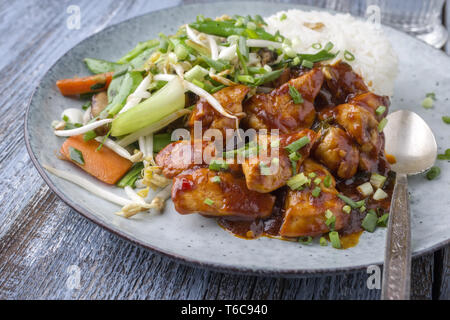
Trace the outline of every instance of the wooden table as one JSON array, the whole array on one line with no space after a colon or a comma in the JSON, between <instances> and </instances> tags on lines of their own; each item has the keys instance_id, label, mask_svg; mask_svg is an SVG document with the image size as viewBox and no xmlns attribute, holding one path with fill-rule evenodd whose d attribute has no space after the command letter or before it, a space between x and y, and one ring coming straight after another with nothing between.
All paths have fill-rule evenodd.
<instances>
[{"instance_id":1,"label":"wooden table","mask_svg":"<svg viewBox=\"0 0 450 320\"><path fill-rule=\"evenodd\" d=\"M378 299L381 290L368 290L366 284L368 274L363 270L351 273L289 279L226 274L183 265L130 243L106 231L82 217L67 206L47 187L33 166L26 151L23 136L24 112L33 90L48 68L64 53L87 36L117 22L154 10L179 4L177 0L166 1L72 0L9 1L0 0L0 55L0 298L15 299ZM412 299L449 298L449 247L413 260ZM67 9L72 3L81 7L81 29L71 31L66 27ZM76 267L80 270L80 288L73 288L70 280L77 276ZM319 6L331 5L336 1L296 1L302 3L314 3ZM358 1L353 1L351 10L358 10ZM447 6L447 17L450 17L450 6Z\"/></svg>"}]
</instances>

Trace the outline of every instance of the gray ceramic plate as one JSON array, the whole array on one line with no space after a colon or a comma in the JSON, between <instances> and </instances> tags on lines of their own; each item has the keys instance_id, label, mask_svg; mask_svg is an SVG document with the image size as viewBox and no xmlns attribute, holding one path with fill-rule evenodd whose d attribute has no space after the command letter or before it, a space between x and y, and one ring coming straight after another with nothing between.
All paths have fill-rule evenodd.
<instances>
[{"instance_id":1,"label":"gray ceramic plate","mask_svg":"<svg viewBox=\"0 0 450 320\"><path fill-rule=\"evenodd\" d=\"M188 5L151 13L113 26L83 41L68 52L52 66L42 80L30 102L26 117L25 134L28 151L39 172L54 192L73 208L89 219L120 236L153 250L188 263L237 272L285 275L331 272L361 268L368 265L382 263L384 255L385 229L379 229L374 233L364 232L357 246L346 250L337 250L329 247L321 247L317 244L307 246L296 243L266 238L254 240L243 240L235 237L220 228L214 220L195 215L183 216L176 213L170 201L163 215L139 214L132 219L126 220L113 214L120 208L90 194L77 186L49 174L42 169L42 163L66 170L84 174L69 163L56 159L55 154L63 140L54 136L50 127L51 121L59 118L62 110L68 107L80 107L80 101L62 97L55 86L56 79L87 75L88 71L81 60L86 57L96 57L114 61L140 41L156 37L159 32L174 33L179 25L194 20L198 13L213 17L223 14L259 14L267 16L278 11L295 7L308 10L312 8L274 3L229 2L224 3ZM433 49L425 44L393 29L386 28L386 32L399 56L400 70L393 102L393 110L401 108L414 110L430 124L441 148L450 147L449 135L450 127L441 120L442 114L450 115L448 107L450 94L450 58L440 51ZM431 182L420 176L410 178L412 225L412 246L415 256L449 243L450 233L450 163L441 161L442 174L440 178ZM434 91L438 99L434 110L425 110L419 106L426 93Z\"/></svg>"}]
</instances>

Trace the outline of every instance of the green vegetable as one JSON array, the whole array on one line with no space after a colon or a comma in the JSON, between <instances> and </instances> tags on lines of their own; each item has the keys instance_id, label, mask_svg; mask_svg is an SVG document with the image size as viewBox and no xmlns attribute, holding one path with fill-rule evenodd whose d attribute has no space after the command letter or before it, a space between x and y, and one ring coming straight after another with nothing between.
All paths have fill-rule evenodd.
<instances>
[{"instance_id":1,"label":"green vegetable","mask_svg":"<svg viewBox=\"0 0 450 320\"><path fill-rule=\"evenodd\" d=\"M269 167L263 163L261 161L259 165L260 167L260 174L263 175L271 175L272 173Z\"/></svg>"},{"instance_id":2,"label":"green vegetable","mask_svg":"<svg viewBox=\"0 0 450 320\"><path fill-rule=\"evenodd\" d=\"M320 237L319 242L320 246L328 246L328 242L325 237Z\"/></svg>"},{"instance_id":3,"label":"green vegetable","mask_svg":"<svg viewBox=\"0 0 450 320\"><path fill-rule=\"evenodd\" d=\"M211 54L209 49L190 40L186 40L185 43L191 50L193 52L201 56L208 56L208 58Z\"/></svg>"},{"instance_id":4,"label":"green vegetable","mask_svg":"<svg viewBox=\"0 0 450 320\"><path fill-rule=\"evenodd\" d=\"M82 110L86 111L90 106L91 108L91 103L92 105L91 101L87 101L87 102L83 104L82 109Z\"/></svg>"},{"instance_id":5,"label":"green vegetable","mask_svg":"<svg viewBox=\"0 0 450 320\"><path fill-rule=\"evenodd\" d=\"M223 159L214 159L210 162L209 167L209 169L215 171L226 170L230 167L229 166Z\"/></svg>"},{"instance_id":6,"label":"green vegetable","mask_svg":"<svg viewBox=\"0 0 450 320\"><path fill-rule=\"evenodd\" d=\"M142 102L136 106L118 115L112 123L112 136L119 136L134 132L150 125L179 110L184 108L185 102L184 86L181 80L177 77L172 80L148 99Z\"/></svg>"},{"instance_id":7,"label":"green vegetable","mask_svg":"<svg viewBox=\"0 0 450 320\"><path fill-rule=\"evenodd\" d=\"M377 222L377 226L383 227L387 227L388 222L389 218L389 214L387 213L383 214L380 218L378 218Z\"/></svg>"},{"instance_id":8,"label":"green vegetable","mask_svg":"<svg viewBox=\"0 0 450 320\"><path fill-rule=\"evenodd\" d=\"M311 193L313 197L317 197L319 196L321 192L321 188L319 187L315 187L312 191Z\"/></svg>"},{"instance_id":9,"label":"green vegetable","mask_svg":"<svg viewBox=\"0 0 450 320\"><path fill-rule=\"evenodd\" d=\"M350 214L351 212L351 207L349 205L345 205L342 209L345 213Z\"/></svg>"},{"instance_id":10,"label":"green vegetable","mask_svg":"<svg viewBox=\"0 0 450 320\"><path fill-rule=\"evenodd\" d=\"M450 160L450 149L446 149L444 154L438 154L437 159L440 160Z\"/></svg>"},{"instance_id":11,"label":"green vegetable","mask_svg":"<svg viewBox=\"0 0 450 320\"><path fill-rule=\"evenodd\" d=\"M344 58L348 61L353 61L355 60L355 56L350 52L347 50L345 50L344 53Z\"/></svg>"},{"instance_id":12,"label":"green vegetable","mask_svg":"<svg viewBox=\"0 0 450 320\"><path fill-rule=\"evenodd\" d=\"M175 46L174 52L179 60L184 60L188 57L189 53L185 46L184 45L180 43Z\"/></svg>"},{"instance_id":13,"label":"green vegetable","mask_svg":"<svg viewBox=\"0 0 450 320\"><path fill-rule=\"evenodd\" d=\"M442 119L444 123L449 124L450 124L450 116L442 116Z\"/></svg>"},{"instance_id":14,"label":"green vegetable","mask_svg":"<svg viewBox=\"0 0 450 320\"><path fill-rule=\"evenodd\" d=\"M217 59L218 60L214 60L204 55L201 57L206 64L218 72L222 71L229 68L230 67L228 63L223 60Z\"/></svg>"},{"instance_id":15,"label":"green vegetable","mask_svg":"<svg viewBox=\"0 0 450 320\"><path fill-rule=\"evenodd\" d=\"M315 172L312 172L308 174L308 177L312 179L316 178L316 176L317 176Z\"/></svg>"},{"instance_id":16,"label":"green vegetable","mask_svg":"<svg viewBox=\"0 0 450 320\"><path fill-rule=\"evenodd\" d=\"M386 125L388 121L387 118L384 118L379 122L378 127L378 131L381 132L382 132Z\"/></svg>"},{"instance_id":17,"label":"green vegetable","mask_svg":"<svg viewBox=\"0 0 450 320\"><path fill-rule=\"evenodd\" d=\"M293 142L284 148L291 153L293 153L305 146L309 143L311 142L309 137L307 136L305 136Z\"/></svg>"},{"instance_id":18,"label":"green vegetable","mask_svg":"<svg viewBox=\"0 0 450 320\"><path fill-rule=\"evenodd\" d=\"M304 102L304 101L301 94L300 94L296 88L290 85L289 86L289 93L295 104L299 104Z\"/></svg>"},{"instance_id":19,"label":"green vegetable","mask_svg":"<svg viewBox=\"0 0 450 320\"><path fill-rule=\"evenodd\" d=\"M210 180L215 183L220 183L221 181L221 180L220 176L215 176Z\"/></svg>"},{"instance_id":20,"label":"green vegetable","mask_svg":"<svg viewBox=\"0 0 450 320\"><path fill-rule=\"evenodd\" d=\"M434 92L429 92L431 93L427 93L426 96L428 98L430 98L435 101L436 100L436 96Z\"/></svg>"},{"instance_id":21,"label":"green vegetable","mask_svg":"<svg viewBox=\"0 0 450 320\"><path fill-rule=\"evenodd\" d=\"M315 178L313 182L315 183L313 184L319 185L322 181L323 180L319 178Z\"/></svg>"},{"instance_id":22,"label":"green vegetable","mask_svg":"<svg viewBox=\"0 0 450 320\"><path fill-rule=\"evenodd\" d=\"M286 19L287 19L287 17L285 13L283 13L280 17L280 21L282 21Z\"/></svg>"},{"instance_id":23,"label":"green vegetable","mask_svg":"<svg viewBox=\"0 0 450 320\"><path fill-rule=\"evenodd\" d=\"M331 229L329 230L333 230L335 225L336 217L331 210L327 209L325 213L325 217L328 219L325 222L325 224Z\"/></svg>"},{"instance_id":24,"label":"green vegetable","mask_svg":"<svg viewBox=\"0 0 450 320\"><path fill-rule=\"evenodd\" d=\"M366 230L373 233L377 225L378 219L377 215L376 214L373 210L370 210L366 215L362 222L361 226Z\"/></svg>"},{"instance_id":25,"label":"green vegetable","mask_svg":"<svg viewBox=\"0 0 450 320\"><path fill-rule=\"evenodd\" d=\"M426 109L429 109L433 107L433 102L434 100L430 97L426 97L422 102L422 107Z\"/></svg>"},{"instance_id":26,"label":"green vegetable","mask_svg":"<svg viewBox=\"0 0 450 320\"><path fill-rule=\"evenodd\" d=\"M358 203L354 201L350 198L345 196L345 195L339 193L337 196L352 208L354 209L359 208L365 204Z\"/></svg>"},{"instance_id":27,"label":"green vegetable","mask_svg":"<svg viewBox=\"0 0 450 320\"><path fill-rule=\"evenodd\" d=\"M312 48L317 49L315 50L319 50L322 49L322 45L319 43L314 43L313 45L312 43Z\"/></svg>"},{"instance_id":28,"label":"green vegetable","mask_svg":"<svg viewBox=\"0 0 450 320\"><path fill-rule=\"evenodd\" d=\"M69 147L69 153L71 160L81 165L84 165L85 163L83 156L81 151L72 147Z\"/></svg>"},{"instance_id":29,"label":"green vegetable","mask_svg":"<svg viewBox=\"0 0 450 320\"><path fill-rule=\"evenodd\" d=\"M212 206L214 203L214 201L209 198L206 198L204 201L204 203L210 206Z\"/></svg>"},{"instance_id":30,"label":"green vegetable","mask_svg":"<svg viewBox=\"0 0 450 320\"><path fill-rule=\"evenodd\" d=\"M232 35L247 36L251 38L262 39L267 40L276 41L275 36L268 33L261 27L257 27L253 30L242 26L235 26L236 20L214 21L210 20L210 21L195 22L189 25L192 28L204 33L223 37L227 37Z\"/></svg>"},{"instance_id":31,"label":"green vegetable","mask_svg":"<svg viewBox=\"0 0 450 320\"><path fill-rule=\"evenodd\" d=\"M298 240L299 243L305 244L307 245L312 243L313 238L311 236L307 236L305 237L299 237Z\"/></svg>"},{"instance_id":32,"label":"green vegetable","mask_svg":"<svg viewBox=\"0 0 450 320\"><path fill-rule=\"evenodd\" d=\"M135 183L140 177L141 172L144 167L143 163L139 162L134 165L117 184L118 187L123 188L126 186L130 186L133 188L135 187Z\"/></svg>"},{"instance_id":33,"label":"green vegetable","mask_svg":"<svg viewBox=\"0 0 450 320\"><path fill-rule=\"evenodd\" d=\"M341 244L338 232L334 231L333 231L329 233L329 237L332 245L334 248L339 249L341 248Z\"/></svg>"},{"instance_id":34,"label":"green vegetable","mask_svg":"<svg viewBox=\"0 0 450 320\"><path fill-rule=\"evenodd\" d=\"M159 133L161 134L157 134L153 135L153 152L155 152L155 153L159 152L169 144L172 142L171 139L171 133Z\"/></svg>"},{"instance_id":35,"label":"green vegetable","mask_svg":"<svg viewBox=\"0 0 450 320\"><path fill-rule=\"evenodd\" d=\"M111 72L115 71L120 64L115 63L104 60L88 58L85 58L84 61L87 67L92 73L97 74Z\"/></svg>"},{"instance_id":36,"label":"green vegetable","mask_svg":"<svg viewBox=\"0 0 450 320\"><path fill-rule=\"evenodd\" d=\"M439 176L441 172L441 169L439 167L435 166L434 166L427 172L426 176L428 180L433 180Z\"/></svg>"},{"instance_id":37,"label":"green vegetable","mask_svg":"<svg viewBox=\"0 0 450 320\"><path fill-rule=\"evenodd\" d=\"M252 76L248 75L238 75L237 78L238 81L241 82L246 83L253 84L255 80L254 79Z\"/></svg>"},{"instance_id":38,"label":"green vegetable","mask_svg":"<svg viewBox=\"0 0 450 320\"><path fill-rule=\"evenodd\" d=\"M88 141L93 139L98 136L97 135L94 130L93 130L86 132L83 136L83 140L86 141Z\"/></svg>"},{"instance_id":39,"label":"green vegetable","mask_svg":"<svg viewBox=\"0 0 450 320\"><path fill-rule=\"evenodd\" d=\"M299 57L303 59L309 61L313 63L329 60L335 58L336 54L330 53L326 48L314 54L299 54Z\"/></svg>"},{"instance_id":40,"label":"green vegetable","mask_svg":"<svg viewBox=\"0 0 450 320\"><path fill-rule=\"evenodd\" d=\"M304 186L305 184L309 184L310 183L310 179L309 179L305 176L303 172L301 173L300 173L291 178L287 181L287 185L293 190L297 190Z\"/></svg>"},{"instance_id":41,"label":"green vegetable","mask_svg":"<svg viewBox=\"0 0 450 320\"><path fill-rule=\"evenodd\" d=\"M261 85L275 80L278 79L284 70L285 69L281 69L269 72L268 72L264 74L256 80L254 84L255 86L259 86Z\"/></svg>"},{"instance_id":42,"label":"green vegetable","mask_svg":"<svg viewBox=\"0 0 450 320\"><path fill-rule=\"evenodd\" d=\"M240 51L239 45L236 49L236 53L238 57L241 67L242 72L245 76L246 75L248 74L248 70L247 66L246 61L243 55Z\"/></svg>"},{"instance_id":43,"label":"green vegetable","mask_svg":"<svg viewBox=\"0 0 450 320\"><path fill-rule=\"evenodd\" d=\"M135 48L129 52L124 56L117 61L117 63L122 64L129 62L136 57L146 49L155 47L159 45L159 40L154 39L156 40L151 40L144 42L139 42Z\"/></svg>"},{"instance_id":44,"label":"green vegetable","mask_svg":"<svg viewBox=\"0 0 450 320\"><path fill-rule=\"evenodd\" d=\"M245 61L249 61L249 49L246 43L247 39L246 37L239 37L238 44L239 51L242 55L244 57Z\"/></svg>"},{"instance_id":45,"label":"green vegetable","mask_svg":"<svg viewBox=\"0 0 450 320\"><path fill-rule=\"evenodd\" d=\"M324 179L324 181L323 182L325 187L328 188L331 186L332 180L330 175L327 175Z\"/></svg>"},{"instance_id":46,"label":"green vegetable","mask_svg":"<svg viewBox=\"0 0 450 320\"><path fill-rule=\"evenodd\" d=\"M205 77L205 76L209 74L209 71L202 67L198 65L195 66L187 72L186 72L184 76L186 80L191 82L195 79L199 81L203 81Z\"/></svg>"},{"instance_id":47,"label":"green vegetable","mask_svg":"<svg viewBox=\"0 0 450 320\"><path fill-rule=\"evenodd\" d=\"M387 178L386 177L381 175L377 173L372 173L371 175L370 182L374 187L378 188L382 188Z\"/></svg>"},{"instance_id":48,"label":"green vegetable","mask_svg":"<svg viewBox=\"0 0 450 320\"><path fill-rule=\"evenodd\" d=\"M384 114L386 110L386 107L384 106L379 106L375 111L376 115L379 115L377 116Z\"/></svg>"},{"instance_id":49,"label":"green vegetable","mask_svg":"<svg viewBox=\"0 0 450 320\"><path fill-rule=\"evenodd\" d=\"M134 69L138 70L143 68L145 64L153 53L158 49L155 47L153 47L145 50L130 61L129 65Z\"/></svg>"},{"instance_id":50,"label":"green vegetable","mask_svg":"<svg viewBox=\"0 0 450 320\"><path fill-rule=\"evenodd\" d=\"M308 60L303 60L301 64L304 67L309 68L313 68L314 64L314 63ZM297 56L296 58L298 58Z\"/></svg>"},{"instance_id":51,"label":"green vegetable","mask_svg":"<svg viewBox=\"0 0 450 320\"><path fill-rule=\"evenodd\" d=\"M131 71L124 76L120 85L118 93L114 97L111 103L108 104L108 105L102 113L107 113L112 116L118 114L125 104L127 99L130 94L134 92L143 79L141 72Z\"/></svg>"}]
</instances>

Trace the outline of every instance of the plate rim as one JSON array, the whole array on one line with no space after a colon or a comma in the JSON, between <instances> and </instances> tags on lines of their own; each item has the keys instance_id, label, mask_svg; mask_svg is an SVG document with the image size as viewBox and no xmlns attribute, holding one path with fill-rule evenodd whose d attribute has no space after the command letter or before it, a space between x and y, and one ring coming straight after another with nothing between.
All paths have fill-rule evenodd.
<instances>
[{"instance_id":1,"label":"plate rim","mask_svg":"<svg viewBox=\"0 0 450 320\"><path fill-rule=\"evenodd\" d=\"M42 80L59 62L64 57L74 48L103 32L110 31L120 25L147 15L156 14L163 11L169 11L181 7L193 7L200 3L191 4L179 5L152 11L129 18L97 31L76 43L55 60L53 64L48 68L39 80L28 100L24 120L24 135L25 145L29 156L33 164L44 181L50 189L54 193L67 205L76 212L85 218L111 233L116 235L142 248L188 266L204 268L204 269L235 274L276 277L282 276L287 277L304 276L329 275L346 272L355 272L363 270L372 265L383 265L383 261L350 266L324 268L316 269L312 268L300 269L282 269L274 270L263 268L253 267L238 267L221 263L206 262L199 260L190 258L179 254L171 253L146 243L120 230L120 228L109 225L96 216L75 203L67 197L54 185L34 153L31 146L28 126L29 122L29 114L32 102L38 89L40 88ZM434 245L412 253L412 258L416 258L431 252L434 252L450 244L450 236L448 239L441 241ZM329 12L334 13L340 13L330 9L298 4L289 4L294 9L304 9ZM383 24L383 27L393 30L407 36L411 39L421 44L427 46L422 41L406 33ZM217 1L210 5L237 3L242 4L242 2L251 3L262 3L258 1ZM441 50L429 47L437 52L450 59L450 57Z\"/></svg>"}]
</instances>

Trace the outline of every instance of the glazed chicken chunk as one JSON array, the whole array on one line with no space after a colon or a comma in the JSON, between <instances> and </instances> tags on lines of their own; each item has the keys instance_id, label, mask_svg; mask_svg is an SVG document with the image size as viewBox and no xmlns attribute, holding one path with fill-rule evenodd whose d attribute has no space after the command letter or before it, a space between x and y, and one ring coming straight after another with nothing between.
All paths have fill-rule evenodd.
<instances>
[{"instance_id":1,"label":"glazed chicken chunk","mask_svg":"<svg viewBox=\"0 0 450 320\"><path fill-rule=\"evenodd\" d=\"M220 130L224 138L227 136L226 129L237 129L237 124L236 120L222 115L213 108L204 98L199 100L190 116L188 124L192 132L196 121L200 122L202 127L203 132L209 129L216 129ZM213 94L213 95L228 113L237 117L240 119L245 115L243 112L242 102L249 91L249 87L242 85L237 85L235 86L227 87Z\"/></svg>"},{"instance_id":2,"label":"glazed chicken chunk","mask_svg":"<svg viewBox=\"0 0 450 320\"><path fill-rule=\"evenodd\" d=\"M293 166L288 152L285 147L298 140L304 137L308 137L310 142L298 150L299 159L295 161L297 171L304 159L308 157L312 146L316 138L316 133L308 128L296 133L270 137L264 136L258 136L259 144L266 146L262 152L246 158L242 166L246 181L247 187L251 190L263 193L271 192L285 185L287 180L293 175Z\"/></svg>"},{"instance_id":3,"label":"glazed chicken chunk","mask_svg":"<svg viewBox=\"0 0 450 320\"><path fill-rule=\"evenodd\" d=\"M280 231L280 235L286 237L315 236L334 230L338 231L344 227L349 221L349 215L343 212L342 209L345 203L337 197L337 192L334 179L326 168L318 163L310 159L306 159L303 163L302 168L302 172L307 176L311 173L316 173L316 178L320 178L322 181L319 185L321 189L320 193L316 198L311 194L316 185L312 182L302 190L289 190L286 197L284 209L285 214ZM331 179L331 183L329 187L325 186L323 181L328 175ZM330 215L331 219L327 218L327 214ZM327 226L327 220L329 220L329 224Z\"/></svg>"},{"instance_id":4,"label":"glazed chicken chunk","mask_svg":"<svg viewBox=\"0 0 450 320\"><path fill-rule=\"evenodd\" d=\"M369 111L376 117L378 121L387 115L390 102L389 97L385 96L380 96L375 94L371 92L367 92L355 96L348 100L349 104L357 105ZM378 115L375 112L380 105L386 107L386 110Z\"/></svg>"},{"instance_id":5,"label":"glazed chicken chunk","mask_svg":"<svg viewBox=\"0 0 450 320\"><path fill-rule=\"evenodd\" d=\"M321 136L319 139L314 151L314 157L322 163L334 173L336 173L341 178L348 179L354 176L357 171L359 163L359 151L356 145L344 130L333 126L321 131Z\"/></svg>"},{"instance_id":6,"label":"glazed chicken chunk","mask_svg":"<svg viewBox=\"0 0 450 320\"><path fill-rule=\"evenodd\" d=\"M251 220L259 217L263 218L270 215L275 201L275 196L268 194L264 194L249 190L246 185L244 177L234 176L231 172L213 171L206 168L189 169L176 177L175 177L172 189L172 199L175 205L175 209L182 214L199 213L206 216L224 217L234 219L247 220Z\"/></svg>"},{"instance_id":7,"label":"glazed chicken chunk","mask_svg":"<svg viewBox=\"0 0 450 320\"><path fill-rule=\"evenodd\" d=\"M244 105L244 110L247 114L246 122L247 126L256 129L279 129L281 134L293 133L305 128L310 128L314 121L316 112L313 103L316 96L320 90L324 78L322 72L318 69L314 69L297 78L291 80L269 93L265 94L258 94L249 99ZM294 87L301 95L303 102L296 104L289 92L290 86Z\"/></svg>"}]
</instances>

